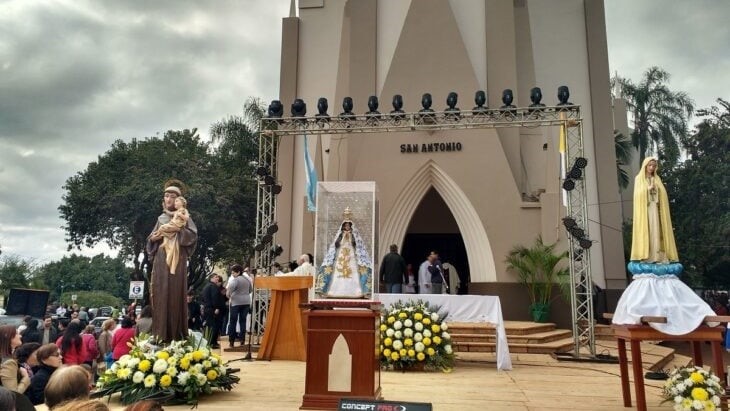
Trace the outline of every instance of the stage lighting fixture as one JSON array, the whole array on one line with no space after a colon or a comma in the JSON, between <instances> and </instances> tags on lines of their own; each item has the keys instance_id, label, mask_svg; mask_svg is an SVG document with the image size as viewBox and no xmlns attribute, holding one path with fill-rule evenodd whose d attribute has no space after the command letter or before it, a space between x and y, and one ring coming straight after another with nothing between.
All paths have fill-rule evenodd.
<instances>
[{"instance_id":1,"label":"stage lighting fixture","mask_svg":"<svg viewBox=\"0 0 730 411\"><path fill-rule=\"evenodd\" d=\"M329 118L329 116L327 112L328 108L328 101L325 97L321 97L318 99L317 106L318 112L319 113L314 116L319 118L321 119L328 118Z\"/></svg>"},{"instance_id":2,"label":"stage lighting fixture","mask_svg":"<svg viewBox=\"0 0 730 411\"><path fill-rule=\"evenodd\" d=\"M575 227L572 227L568 230L572 236L578 239L584 238L585 236L585 231L581 228L577 226L573 226Z\"/></svg>"},{"instance_id":3,"label":"stage lighting fixture","mask_svg":"<svg viewBox=\"0 0 730 411\"><path fill-rule=\"evenodd\" d=\"M574 166L575 167L582 169L586 167L588 162L586 158L582 157L578 157L575 159Z\"/></svg>"},{"instance_id":4,"label":"stage lighting fixture","mask_svg":"<svg viewBox=\"0 0 730 411\"><path fill-rule=\"evenodd\" d=\"M270 235L272 235L279 231L278 230L279 228L277 223L275 222L268 227L266 233Z\"/></svg>"},{"instance_id":5,"label":"stage lighting fixture","mask_svg":"<svg viewBox=\"0 0 730 411\"><path fill-rule=\"evenodd\" d=\"M377 97L373 95L368 98L368 106L369 110L366 114L370 116L378 116L381 114L377 110L379 106L379 101Z\"/></svg>"},{"instance_id":6,"label":"stage lighting fixture","mask_svg":"<svg viewBox=\"0 0 730 411\"><path fill-rule=\"evenodd\" d=\"M582 249L590 249L593 243L590 239L586 238L583 238L579 240L579 244Z\"/></svg>"},{"instance_id":7,"label":"stage lighting fixture","mask_svg":"<svg viewBox=\"0 0 730 411\"><path fill-rule=\"evenodd\" d=\"M275 184L271 186L271 193L275 195L276 195L280 194L282 190L282 186L278 184Z\"/></svg>"},{"instance_id":8,"label":"stage lighting fixture","mask_svg":"<svg viewBox=\"0 0 730 411\"><path fill-rule=\"evenodd\" d=\"M272 257L277 257L283 253L283 247L277 243L270 248L270 250Z\"/></svg>"},{"instance_id":9,"label":"stage lighting fixture","mask_svg":"<svg viewBox=\"0 0 730 411\"><path fill-rule=\"evenodd\" d=\"M568 229L569 229L576 226L577 224L574 218L570 217L564 217L563 219L563 223L567 230Z\"/></svg>"},{"instance_id":10,"label":"stage lighting fixture","mask_svg":"<svg viewBox=\"0 0 730 411\"><path fill-rule=\"evenodd\" d=\"M564 190L568 191L572 191L575 187L575 183L574 181L570 179L565 179L562 185L562 186Z\"/></svg>"},{"instance_id":11,"label":"stage lighting fixture","mask_svg":"<svg viewBox=\"0 0 730 411\"><path fill-rule=\"evenodd\" d=\"M448 110L459 110L456 106L456 105L458 101L458 94L455 92L450 92L447 97L446 103L447 101Z\"/></svg>"},{"instance_id":12,"label":"stage lighting fixture","mask_svg":"<svg viewBox=\"0 0 730 411\"><path fill-rule=\"evenodd\" d=\"M270 175L266 175L265 177L264 175L264 184L268 186L273 186L276 182L275 178L274 177Z\"/></svg>"},{"instance_id":13,"label":"stage lighting fixture","mask_svg":"<svg viewBox=\"0 0 730 411\"><path fill-rule=\"evenodd\" d=\"M476 105L473 109L474 112L478 112L479 113L484 112L489 108L485 106L487 98L486 93L482 90L480 90L475 93L475 97L474 100Z\"/></svg>"},{"instance_id":14,"label":"stage lighting fixture","mask_svg":"<svg viewBox=\"0 0 730 411\"><path fill-rule=\"evenodd\" d=\"M301 99L297 98L298 99L295 99L291 106L291 113L292 117L304 117L306 114L306 106L305 102Z\"/></svg>"},{"instance_id":15,"label":"stage lighting fixture","mask_svg":"<svg viewBox=\"0 0 730 411\"><path fill-rule=\"evenodd\" d=\"M401 119L405 118L404 113L402 109L403 105L403 98L400 94L393 95L392 103L393 109L390 113L391 117L397 119Z\"/></svg>"},{"instance_id":16,"label":"stage lighting fixture","mask_svg":"<svg viewBox=\"0 0 730 411\"><path fill-rule=\"evenodd\" d=\"M431 108L432 104L432 97L430 93L423 93L421 103L423 108L418 112L434 112Z\"/></svg>"},{"instance_id":17,"label":"stage lighting fixture","mask_svg":"<svg viewBox=\"0 0 730 411\"><path fill-rule=\"evenodd\" d=\"M503 106L500 108L513 108L516 106L512 105L512 104L514 96L513 95L513 91L510 89L505 89L502 94L502 98Z\"/></svg>"},{"instance_id":18,"label":"stage lighting fixture","mask_svg":"<svg viewBox=\"0 0 730 411\"><path fill-rule=\"evenodd\" d=\"M256 170L256 174L261 177L265 176L269 174L269 171L267 166L258 166Z\"/></svg>"},{"instance_id":19,"label":"stage lighting fixture","mask_svg":"<svg viewBox=\"0 0 730 411\"><path fill-rule=\"evenodd\" d=\"M570 179L577 180L581 178L582 176L582 169L574 166L570 171L569 170L568 176Z\"/></svg>"},{"instance_id":20,"label":"stage lighting fixture","mask_svg":"<svg viewBox=\"0 0 730 411\"><path fill-rule=\"evenodd\" d=\"M344 97L342 104L343 110L343 112L338 115L342 118L350 118L355 116L352 111L353 109L353 99L350 97Z\"/></svg>"},{"instance_id":21,"label":"stage lighting fixture","mask_svg":"<svg viewBox=\"0 0 730 411\"><path fill-rule=\"evenodd\" d=\"M261 240L261 243L265 245L266 244L270 243L273 239L273 235L269 234L267 234L263 236Z\"/></svg>"},{"instance_id":22,"label":"stage lighting fixture","mask_svg":"<svg viewBox=\"0 0 730 411\"><path fill-rule=\"evenodd\" d=\"M445 110L447 117L454 119L460 117L460 109L456 107L458 100L458 94L455 92L450 92L447 97L446 103L448 107Z\"/></svg>"},{"instance_id":23,"label":"stage lighting fixture","mask_svg":"<svg viewBox=\"0 0 730 411\"><path fill-rule=\"evenodd\" d=\"M273 100L272 101L268 107L268 117L273 118L281 118L283 115L283 106L280 100Z\"/></svg>"},{"instance_id":24,"label":"stage lighting fixture","mask_svg":"<svg viewBox=\"0 0 730 411\"><path fill-rule=\"evenodd\" d=\"M254 250L259 252L263 250L265 248L265 244L261 243L259 243L254 246Z\"/></svg>"},{"instance_id":25,"label":"stage lighting fixture","mask_svg":"<svg viewBox=\"0 0 730 411\"><path fill-rule=\"evenodd\" d=\"M541 89L538 87L534 87L533 89L532 87L530 94L530 98L532 103L529 107L532 109L530 111L540 110L539 109L546 106L543 104L541 102L543 96L542 95Z\"/></svg>"},{"instance_id":26,"label":"stage lighting fixture","mask_svg":"<svg viewBox=\"0 0 730 411\"><path fill-rule=\"evenodd\" d=\"M572 105L573 104L568 101L570 96L569 88L566 86L561 86L558 88L558 92L557 96L559 101L558 106L568 105Z\"/></svg>"}]
</instances>

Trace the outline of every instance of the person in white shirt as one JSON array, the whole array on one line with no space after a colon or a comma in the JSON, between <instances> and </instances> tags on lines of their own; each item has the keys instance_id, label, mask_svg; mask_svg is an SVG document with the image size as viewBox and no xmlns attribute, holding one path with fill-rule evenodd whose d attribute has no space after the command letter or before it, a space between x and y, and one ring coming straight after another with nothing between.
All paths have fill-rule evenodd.
<instances>
[{"instance_id":1,"label":"person in white shirt","mask_svg":"<svg viewBox=\"0 0 730 411\"><path fill-rule=\"evenodd\" d=\"M283 276L287 275L282 271L282 269L281 265L277 262L276 261L273 265L274 271L275 272L274 276Z\"/></svg>"},{"instance_id":2,"label":"person in white shirt","mask_svg":"<svg viewBox=\"0 0 730 411\"><path fill-rule=\"evenodd\" d=\"M315 276L315 270L314 266L310 263L309 255L303 253L297 261L298 267L294 271L293 275L308 275Z\"/></svg>"}]
</instances>

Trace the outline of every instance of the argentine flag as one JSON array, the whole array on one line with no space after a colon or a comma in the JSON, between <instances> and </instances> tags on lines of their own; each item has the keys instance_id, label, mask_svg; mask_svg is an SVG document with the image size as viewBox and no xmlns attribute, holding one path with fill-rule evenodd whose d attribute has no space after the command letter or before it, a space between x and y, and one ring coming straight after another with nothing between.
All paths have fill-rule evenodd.
<instances>
[{"instance_id":1,"label":"argentine flag","mask_svg":"<svg viewBox=\"0 0 730 411\"><path fill-rule=\"evenodd\" d=\"M316 188L318 179L317 178L317 173L309 153L308 146L308 138L306 134L304 136L304 161L305 165L306 187L307 203L309 211L316 211Z\"/></svg>"}]
</instances>

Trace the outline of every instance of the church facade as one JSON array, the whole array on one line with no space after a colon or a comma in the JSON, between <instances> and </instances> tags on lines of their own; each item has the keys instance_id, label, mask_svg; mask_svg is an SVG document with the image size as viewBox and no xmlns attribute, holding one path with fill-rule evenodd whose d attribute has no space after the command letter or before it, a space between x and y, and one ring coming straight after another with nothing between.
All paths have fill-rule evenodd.
<instances>
[{"instance_id":1,"label":"church facade","mask_svg":"<svg viewBox=\"0 0 730 411\"><path fill-rule=\"evenodd\" d=\"M368 96L378 96L382 113L390 112L392 96L402 94L406 113L421 110L421 95L431 93L435 110L445 110L447 93L458 92L458 108L472 109L476 90L486 90L488 107L501 107L502 89L513 89L516 107L529 106L531 88L541 87L545 105L557 104L557 87L569 86L571 102L581 107L585 154L587 158L586 180L593 281L608 293L609 306L626 284L621 227L621 202L617 182L603 1L597 0L564 0L556 3L533 0L299 0L297 14L283 19L280 99L287 109L295 97L304 99L312 116L319 97L328 98L330 115L340 114L343 97L353 97L355 114L368 111ZM304 149L312 155L320 181L376 181L379 192L379 238L375 262L379 262L391 243L398 245L407 261L416 267L435 249L461 273L464 269L471 279L469 293L501 295L506 319L527 318L527 293L503 262L514 245L531 245L539 235L547 243L559 241L563 250L568 244L561 219L566 213L562 201L557 128L541 127L309 136L306 148L303 136L281 138L277 175L284 189L277 197L276 219L280 228L276 239L291 260L314 249L314 216L306 207Z\"/></svg>"}]
</instances>

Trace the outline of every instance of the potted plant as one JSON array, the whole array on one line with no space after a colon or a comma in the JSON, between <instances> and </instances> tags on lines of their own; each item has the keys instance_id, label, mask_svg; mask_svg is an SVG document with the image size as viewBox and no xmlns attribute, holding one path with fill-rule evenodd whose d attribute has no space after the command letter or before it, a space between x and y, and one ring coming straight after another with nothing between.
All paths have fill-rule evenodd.
<instances>
[{"instance_id":1,"label":"potted plant","mask_svg":"<svg viewBox=\"0 0 730 411\"><path fill-rule=\"evenodd\" d=\"M565 286L570 273L568 269L559 267L561 261L568 257L568 252L556 253L555 249L556 244L545 245L540 235L530 248L520 245L516 246L510 251L506 260L508 270L518 273L520 283L526 286L531 303L530 310L534 322L546 322L549 317L549 310L552 299L552 292L554 284Z\"/></svg>"}]
</instances>

